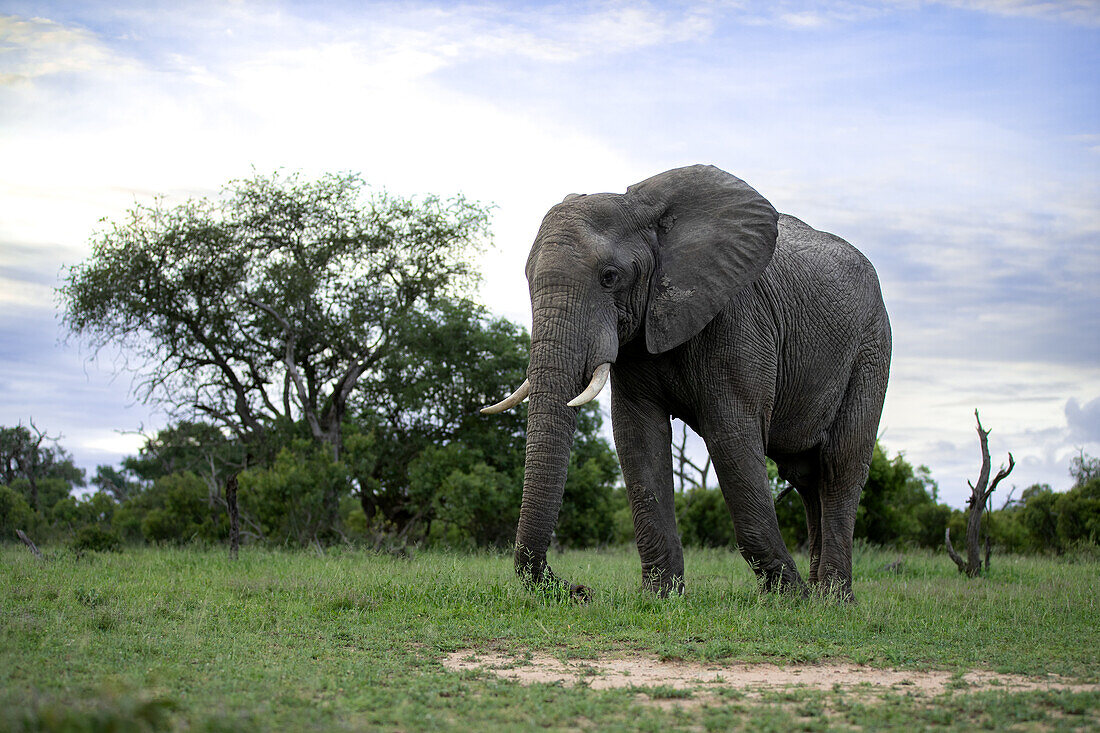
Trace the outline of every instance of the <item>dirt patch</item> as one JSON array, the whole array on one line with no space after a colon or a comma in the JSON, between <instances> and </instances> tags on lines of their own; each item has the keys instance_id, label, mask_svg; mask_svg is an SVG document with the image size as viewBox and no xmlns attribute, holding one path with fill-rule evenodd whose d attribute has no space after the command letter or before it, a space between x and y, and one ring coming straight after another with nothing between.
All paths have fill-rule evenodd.
<instances>
[{"instance_id":1,"label":"dirt patch","mask_svg":"<svg viewBox=\"0 0 1100 733\"><path fill-rule=\"evenodd\" d=\"M462 650L447 655L443 662L449 670L483 670L502 678L525 684L541 683L584 684L594 690L626 688L668 688L679 690L715 691L723 688L755 693L801 687L821 690L854 689L906 692L923 696L935 696L949 689L964 687L969 690L1000 689L1010 691L1052 690L1087 691L1100 690L1100 685L1074 683L1053 675L1036 678L982 671L971 671L959 676L952 672L880 669L847 663L789 665L661 661L645 655L619 655L596 659L562 660L545 653L535 653L516 656L493 652Z\"/></svg>"}]
</instances>

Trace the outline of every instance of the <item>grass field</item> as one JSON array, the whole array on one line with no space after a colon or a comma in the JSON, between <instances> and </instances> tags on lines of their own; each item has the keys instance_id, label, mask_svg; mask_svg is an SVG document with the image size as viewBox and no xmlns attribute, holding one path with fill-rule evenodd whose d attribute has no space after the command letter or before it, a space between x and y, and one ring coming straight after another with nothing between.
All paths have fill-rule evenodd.
<instances>
[{"instance_id":1,"label":"grass field","mask_svg":"<svg viewBox=\"0 0 1100 733\"><path fill-rule=\"evenodd\" d=\"M510 556L419 552L409 559L337 547L320 553L246 549L234 564L221 549L138 549L80 556L58 549L41 562L20 547L1 548L0 605L0 727L11 730L418 730L422 729L775 730L975 728L1035 730L1100 728L1100 562L994 556L990 577L966 581L944 555L906 554L900 574L882 569L898 555L861 548L856 556L856 606L759 594L746 563L726 551L687 552L688 595L660 601L639 589L639 563L632 548L554 555L555 571L596 591L590 605L563 603L529 594L512 575ZM719 676L743 663L776 665L797 671L844 663L861 664L861 672L898 669L915 677L937 669L949 672L949 682L933 694L902 685L764 686L638 684L597 690L601 664L609 660L654 670L704 668ZM547 657L586 671L579 682L524 683L499 676L508 669L448 669L443 661L489 653L513 670ZM1028 677L1034 690L993 682L974 685L964 673L975 670ZM1077 687L1050 687L1052 679Z\"/></svg>"}]
</instances>

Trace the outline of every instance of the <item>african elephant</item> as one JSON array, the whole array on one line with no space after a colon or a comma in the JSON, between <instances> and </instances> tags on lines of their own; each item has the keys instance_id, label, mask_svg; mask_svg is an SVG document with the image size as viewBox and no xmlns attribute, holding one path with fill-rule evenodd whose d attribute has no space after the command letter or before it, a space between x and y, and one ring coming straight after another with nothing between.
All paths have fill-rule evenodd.
<instances>
[{"instance_id":1,"label":"african elephant","mask_svg":"<svg viewBox=\"0 0 1100 733\"><path fill-rule=\"evenodd\" d=\"M683 591L683 553L675 522L670 416L682 419L706 441L743 555L767 588L807 589L780 535L765 466L765 455L776 461L781 475L799 491L806 508L811 558L809 584L850 598L853 530L861 489L867 477L888 378L892 334L875 270L866 258L846 241L778 212L746 182L715 167L698 165L666 171L628 188L626 194L569 195L545 215L526 265L533 310L529 377L512 396L482 412L500 412L529 397L525 476L515 552L516 573L528 581L558 583L545 558L561 505L578 405L594 398L610 375L612 429L632 512L644 583L660 594ZM572 585L574 593L587 597L587 589Z\"/></svg>"}]
</instances>

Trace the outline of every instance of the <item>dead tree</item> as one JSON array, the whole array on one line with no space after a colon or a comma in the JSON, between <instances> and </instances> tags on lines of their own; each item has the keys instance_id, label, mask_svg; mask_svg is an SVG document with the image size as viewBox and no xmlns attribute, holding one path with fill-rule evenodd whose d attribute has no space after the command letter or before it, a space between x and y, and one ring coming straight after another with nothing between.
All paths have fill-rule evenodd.
<instances>
[{"instance_id":1,"label":"dead tree","mask_svg":"<svg viewBox=\"0 0 1100 733\"><path fill-rule=\"evenodd\" d=\"M982 455L982 467L977 484L968 482L972 492L968 504L968 518L966 538L967 560L963 560L955 550L951 542L949 526L945 531L945 541L948 554L960 570L969 577L975 577L981 575L980 544L981 519L991 495L999 483L1010 474L1014 466L1014 459L1011 453L1008 454L1008 464L1007 468L1002 465L991 482L989 481L991 465L988 443L989 431L983 429L977 409L975 414ZM986 566L988 569L989 544L986 536Z\"/></svg>"},{"instance_id":2,"label":"dead tree","mask_svg":"<svg viewBox=\"0 0 1100 733\"><path fill-rule=\"evenodd\" d=\"M36 547L35 543L20 529L16 529L16 535L28 548L32 552L34 556L40 560L44 559L44 557L40 550Z\"/></svg>"}]
</instances>

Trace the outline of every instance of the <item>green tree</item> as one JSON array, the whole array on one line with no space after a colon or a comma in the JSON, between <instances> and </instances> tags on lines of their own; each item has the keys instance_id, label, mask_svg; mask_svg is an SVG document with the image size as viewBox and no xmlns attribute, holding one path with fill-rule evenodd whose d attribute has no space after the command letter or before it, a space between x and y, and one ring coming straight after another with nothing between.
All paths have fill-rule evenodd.
<instances>
[{"instance_id":1,"label":"green tree","mask_svg":"<svg viewBox=\"0 0 1100 733\"><path fill-rule=\"evenodd\" d=\"M85 485L84 471L74 465L71 457L58 443L56 438L51 438L31 421L30 426L0 427L0 482L22 493L33 511L48 511L55 503L69 494L73 488Z\"/></svg>"},{"instance_id":2,"label":"green tree","mask_svg":"<svg viewBox=\"0 0 1100 733\"><path fill-rule=\"evenodd\" d=\"M4 485L0 485L0 539L11 540L16 539L15 530L28 531L34 521L34 513L22 494Z\"/></svg>"},{"instance_id":3,"label":"green tree","mask_svg":"<svg viewBox=\"0 0 1100 733\"><path fill-rule=\"evenodd\" d=\"M79 498L71 495L67 496L54 504L49 514L54 526L71 534L75 533L85 526L95 524L110 525L115 510L118 504L111 495L103 492L97 492Z\"/></svg>"},{"instance_id":4,"label":"green tree","mask_svg":"<svg viewBox=\"0 0 1100 733\"><path fill-rule=\"evenodd\" d=\"M140 486L147 485L161 477L184 472L191 472L219 485L227 474L238 469L243 461L243 449L233 435L228 435L225 429L210 423L184 420L159 430L155 435L147 437L137 456L128 457L123 460L119 480L125 484L136 483Z\"/></svg>"},{"instance_id":5,"label":"green tree","mask_svg":"<svg viewBox=\"0 0 1100 733\"><path fill-rule=\"evenodd\" d=\"M1075 472L1076 464L1071 470L1077 480L1076 485L1064 494L1058 496L1054 506L1055 521L1060 546L1067 549L1079 544L1100 544L1100 475L1093 471L1083 472Z\"/></svg>"},{"instance_id":6,"label":"green tree","mask_svg":"<svg viewBox=\"0 0 1100 733\"><path fill-rule=\"evenodd\" d=\"M1032 549L1042 551L1061 551L1062 547L1058 534L1057 520L1054 510L1057 499L1057 495L1048 484L1034 484L1023 491L1017 517L1030 536Z\"/></svg>"},{"instance_id":7,"label":"green tree","mask_svg":"<svg viewBox=\"0 0 1100 733\"><path fill-rule=\"evenodd\" d=\"M446 544L502 547L513 541L522 490L522 476L510 475L491 466L480 451L456 442L441 447L429 446L409 466L410 493L422 521L426 522L428 536Z\"/></svg>"},{"instance_id":8,"label":"green tree","mask_svg":"<svg viewBox=\"0 0 1100 733\"><path fill-rule=\"evenodd\" d=\"M338 502L352 492L352 477L343 456L336 458L326 447L308 439L297 439L280 449L271 465L248 469L240 475L242 510L254 519L263 538L278 544L294 543L329 542L340 532L328 518L327 502L333 499Z\"/></svg>"},{"instance_id":9,"label":"green tree","mask_svg":"<svg viewBox=\"0 0 1100 733\"><path fill-rule=\"evenodd\" d=\"M196 540L212 540L224 538L227 531L227 524L224 513L211 510L207 484L200 476L188 471L159 476L149 487L116 508L111 519L112 528L125 540L167 543L184 543Z\"/></svg>"},{"instance_id":10,"label":"green tree","mask_svg":"<svg viewBox=\"0 0 1100 733\"><path fill-rule=\"evenodd\" d=\"M863 490L856 518L855 536L880 545L914 545L928 538L921 521L937 516L933 508L936 504L938 489L925 466L914 468L900 452L891 459L877 442L872 457L867 483Z\"/></svg>"},{"instance_id":11,"label":"green tree","mask_svg":"<svg viewBox=\"0 0 1100 733\"><path fill-rule=\"evenodd\" d=\"M1082 451L1071 460L1069 472L1074 481L1074 488L1081 487L1088 483L1094 479L1100 478L1100 458L1091 456Z\"/></svg>"},{"instance_id":12,"label":"green tree","mask_svg":"<svg viewBox=\"0 0 1100 733\"><path fill-rule=\"evenodd\" d=\"M347 404L363 376L372 372L389 355L398 326L431 303L463 293L476 279L468 259L487 236L487 210L460 197L448 200L431 197L416 200L369 192L356 174L325 175L313 182L276 174L229 182L220 198L191 200L171 208L160 202L135 207L122 222L111 224L93 239L91 258L70 269L60 290L66 327L98 348L108 344L124 346L137 375L136 392L142 399L162 405L174 418L192 420L200 416L232 431L256 461L263 462L280 447L266 438L275 425L304 422L311 438L339 460ZM337 495L320 496L327 522L335 521Z\"/></svg>"},{"instance_id":13,"label":"green tree","mask_svg":"<svg viewBox=\"0 0 1100 733\"><path fill-rule=\"evenodd\" d=\"M90 482L99 492L110 496L119 502L124 501L136 495L142 488L141 483L130 476L128 471L124 468L120 469L107 465L99 465L94 476Z\"/></svg>"},{"instance_id":14,"label":"green tree","mask_svg":"<svg viewBox=\"0 0 1100 733\"><path fill-rule=\"evenodd\" d=\"M436 474L435 483L423 481L412 488L410 466L432 446L460 444L462 449L476 451L491 469L509 477L522 468L525 442L526 407L488 418L478 411L510 391L510 385L521 382L526 371L529 337L523 328L506 320L490 318L484 309L468 301L443 299L395 324L391 339L395 347L379 362L376 374L356 396L352 417L363 432L375 435L376 455L369 474L355 476L364 514L404 536L418 533L409 523L419 523L426 533L436 505L433 493L444 476ZM443 460L443 456L432 454L429 458Z\"/></svg>"},{"instance_id":15,"label":"green tree","mask_svg":"<svg viewBox=\"0 0 1100 733\"><path fill-rule=\"evenodd\" d=\"M733 524L720 489L696 486L678 494L676 498L676 512L678 526L683 544L688 546L719 547L732 548L736 546L736 537Z\"/></svg>"}]
</instances>

